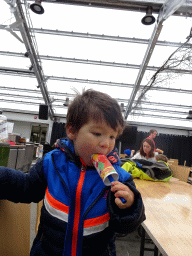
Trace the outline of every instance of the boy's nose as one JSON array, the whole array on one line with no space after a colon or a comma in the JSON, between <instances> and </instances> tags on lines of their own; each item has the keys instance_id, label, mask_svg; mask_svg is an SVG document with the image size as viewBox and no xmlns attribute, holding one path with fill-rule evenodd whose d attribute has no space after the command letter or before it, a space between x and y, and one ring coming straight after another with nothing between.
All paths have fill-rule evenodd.
<instances>
[{"instance_id":1,"label":"boy's nose","mask_svg":"<svg viewBox=\"0 0 192 256\"><path fill-rule=\"evenodd\" d=\"M109 146L109 140L108 139L104 139L100 142L100 146L103 148L108 148Z\"/></svg>"}]
</instances>

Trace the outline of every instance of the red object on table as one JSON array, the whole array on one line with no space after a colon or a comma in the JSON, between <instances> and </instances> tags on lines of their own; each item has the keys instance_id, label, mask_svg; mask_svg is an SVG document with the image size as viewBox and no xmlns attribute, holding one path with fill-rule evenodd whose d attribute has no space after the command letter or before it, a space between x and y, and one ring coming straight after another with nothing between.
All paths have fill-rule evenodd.
<instances>
[{"instance_id":1,"label":"red object on table","mask_svg":"<svg viewBox=\"0 0 192 256\"><path fill-rule=\"evenodd\" d=\"M15 145L15 142L13 142L9 141L10 146L11 145Z\"/></svg>"}]
</instances>

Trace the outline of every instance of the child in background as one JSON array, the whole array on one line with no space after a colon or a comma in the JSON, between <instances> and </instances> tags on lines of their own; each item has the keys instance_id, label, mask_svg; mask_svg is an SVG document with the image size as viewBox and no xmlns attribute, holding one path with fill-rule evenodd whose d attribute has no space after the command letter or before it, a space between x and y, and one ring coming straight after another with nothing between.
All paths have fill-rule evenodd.
<instances>
[{"instance_id":1,"label":"child in background","mask_svg":"<svg viewBox=\"0 0 192 256\"><path fill-rule=\"evenodd\" d=\"M159 154L155 156L155 160L158 161L162 161L167 163L168 162L168 158L164 155L163 154Z\"/></svg>"},{"instance_id":2,"label":"child in background","mask_svg":"<svg viewBox=\"0 0 192 256\"><path fill-rule=\"evenodd\" d=\"M135 150L126 149L124 152L124 154L125 154L129 157L133 157L133 156L135 152Z\"/></svg>"},{"instance_id":3,"label":"child in background","mask_svg":"<svg viewBox=\"0 0 192 256\"><path fill-rule=\"evenodd\" d=\"M114 241L116 233L125 234L132 232L145 220L144 207L141 196L135 186L132 176L120 167L119 157L115 151L113 151L116 139L122 132L124 127L124 123L120 108L116 100L106 94L92 90L87 90L73 100L68 109L66 126L67 138L58 140L56 147L53 151L48 152L44 157L39 160L29 173L25 173L4 167L0 167L0 199L5 199L15 202L28 203L35 202L37 203L44 198L44 203L41 212L40 222L37 235L33 243L30 255L33 256L106 256L115 255ZM101 154L106 155L119 175L119 180L112 183L111 187L104 185L91 160L92 154ZM119 197L123 198L127 201L123 204Z\"/></svg>"}]
</instances>

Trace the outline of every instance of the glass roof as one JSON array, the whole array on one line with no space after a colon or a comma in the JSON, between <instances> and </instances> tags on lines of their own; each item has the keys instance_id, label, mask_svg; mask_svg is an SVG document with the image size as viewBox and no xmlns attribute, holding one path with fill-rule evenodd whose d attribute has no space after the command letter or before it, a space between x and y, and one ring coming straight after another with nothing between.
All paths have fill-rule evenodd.
<instances>
[{"instance_id":1,"label":"glass roof","mask_svg":"<svg viewBox=\"0 0 192 256\"><path fill-rule=\"evenodd\" d=\"M55 116L67 114L67 107L63 106L66 97L72 99L77 91L82 92L83 88L91 88L107 93L118 100L119 104L124 103L125 109L128 103L152 34L156 25L145 26L140 22L144 15L140 12L81 6L75 5L49 3L43 2L44 14L38 15L31 11L25 1L21 1L23 10L27 9L32 25L44 75L46 79L46 85L53 108ZM25 57L26 49L25 45L9 32L5 30L5 26L9 25L16 21L14 15L5 1L0 2L0 34L1 38L0 47L0 108L30 111L38 111L40 104L45 103L33 70L29 71L31 64L30 58ZM191 107L191 65L188 65L188 72L172 72L162 75L162 81L165 76L169 77L147 92L146 97L142 99L141 108L131 112L128 116L127 121L149 123L163 126L166 125L191 128L191 121L186 118ZM189 36L192 25L192 19L188 17L171 16L163 22L163 26L141 83L141 88L147 84L156 71L179 46L186 41L186 37ZM13 31L22 39L21 33L17 30ZM156 20L158 15L154 14Z\"/></svg>"}]
</instances>

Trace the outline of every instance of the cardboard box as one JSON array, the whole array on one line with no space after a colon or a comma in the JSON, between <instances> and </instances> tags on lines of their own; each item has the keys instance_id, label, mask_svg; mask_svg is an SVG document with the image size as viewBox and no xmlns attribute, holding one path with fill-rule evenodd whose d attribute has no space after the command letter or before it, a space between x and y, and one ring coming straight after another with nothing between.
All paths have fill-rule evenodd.
<instances>
[{"instance_id":1,"label":"cardboard box","mask_svg":"<svg viewBox=\"0 0 192 256\"><path fill-rule=\"evenodd\" d=\"M169 165L178 165L178 159L170 159L168 162Z\"/></svg>"},{"instance_id":2,"label":"cardboard box","mask_svg":"<svg viewBox=\"0 0 192 256\"><path fill-rule=\"evenodd\" d=\"M177 178L181 181L187 182L191 168L192 167L188 167L179 165L171 165L170 167L173 172L173 177Z\"/></svg>"},{"instance_id":3,"label":"cardboard box","mask_svg":"<svg viewBox=\"0 0 192 256\"><path fill-rule=\"evenodd\" d=\"M16 204L6 200L0 200L0 255L5 256L29 256L30 254L30 204L19 204L21 203Z\"/></svg>"}]
</instances>

